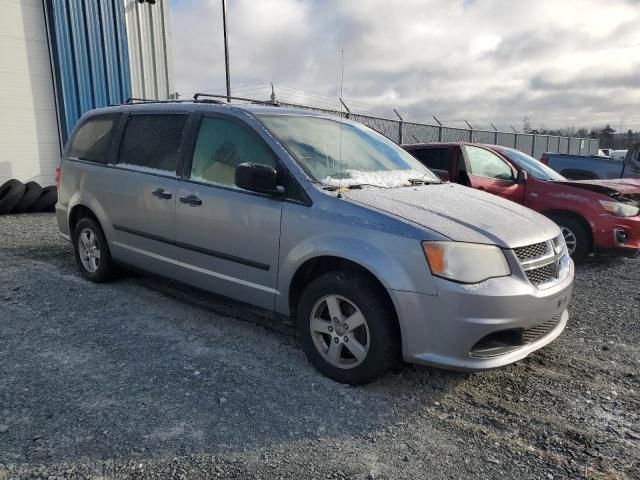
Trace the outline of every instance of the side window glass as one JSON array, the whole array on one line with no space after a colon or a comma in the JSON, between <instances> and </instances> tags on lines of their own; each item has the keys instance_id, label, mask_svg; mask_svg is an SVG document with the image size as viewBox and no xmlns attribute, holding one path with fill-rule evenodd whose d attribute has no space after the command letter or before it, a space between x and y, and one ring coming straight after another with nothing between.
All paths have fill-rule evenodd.
<instances>
[{"instance_id":1,"label":"side window glass","mask_svg":"<svg viewBox=\"0 0 640 480\"><path fill-rule=\"evenodd\" d=\"M126 125L118 156L118 164L125 166L133 166L143 170L157 171L163 173L175 173L180 154L184 129L187 119L187 115L181 114L143 114L130 116Z\"/></svg>"},{"instance_id":2,"label":"side window glass","mask_svg":"<svg viewBox=\"0 0 640 480\"><path fill-rule=\"evenodd\" d=\"M113 130L119 115L106 115L92 118L85 121L74 136L67 155L70 158L75 158L88 161L102 163L107 163L109 150L113 134Z\"/></svg>"},{"instance_id":3,"label":"side window glass","mask_svg":"<svg viewBox=\"0 0 640 480\"><path fill-rule=\"evenodd\" d=\"M500 158L487 150L482 148L471 146L465 146L465 150L468 158L471 169L471 174L473 175L504 180L514 180L513 173L509 165Z\"/></svg>"},{"instance_id":4,"label":"side window glass","mask_svg":"<svg viewBox=\"0 0 640 480\"><path fill-rule=\"evenodd\" d=\"M193 156L191 171L191 179L235 188L235 169L239 164L247 162L262 164L277 168L276 158L270 148L248 127L244 126L237 122L220 118L204 117L200 125Z\"/></svg>"},{"instance_id":5,"label":"side window glass","mask_svg":"<svg viewBox=\"0 0 640 480\"><path fill-rule=\"evenodd\" d=\"M447 148L425 148L423 149L417 149L410 152L422 163L429 168L433 170L438 170L448 172L450 167L450 150Z\"/></svg>"}]
</instances>

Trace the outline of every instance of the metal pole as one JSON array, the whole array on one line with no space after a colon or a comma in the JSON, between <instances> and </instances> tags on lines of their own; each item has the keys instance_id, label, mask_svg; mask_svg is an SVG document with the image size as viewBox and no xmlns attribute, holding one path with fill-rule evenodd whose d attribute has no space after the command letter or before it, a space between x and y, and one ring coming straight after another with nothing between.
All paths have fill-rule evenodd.
<instances>
[{"instance_id":1,"label":"metal pole","mask_svg":"<svg viewBox=\"0 0 640 480\"><path fill-rule=\"evenodd\" d=\"M227 36L227 31L226 8L226 0L222 0L223 26L224 41L225 61L226 85L227 102L230 103L231 101L230 81L229 60L229 56Z\"/></svg>"},{"instance_id":2,"label":"metal pole","mask_svg":"<svg viewBox=\"0 0 640 480\"><path fill-rule=\"evenodd\" d=\"M492 123L490 123L494 130L494 144L497 145L498 145L498 130L494 124Z\"/></svg>"},{"instance_id":3,"label":"metal pole","mask_svg":"<svg viewBox=\"0 0 640 480\"><path fill-rule=\"evenodd\" d=\"M535 157L536 141L537 134L533 134L532 148L531 155L533 157Z\"/></svg>"},{"instance_id":4,"label":"metal pole","mask_svg":"<svg viewBox=\"0 0 640 480\"><path fill-rule=\"evenodd\" d=\"M472 142L473 142L473 128L470 123L465 120L464 121L469 128L470 132L469 133L469 141Z\"/></svg>"},{"instance_id":5,"label":"metal pole","mask_svg":"<svg viewBox=\"0 0 640 480\"><path fill-rule=\"evenodd\" d=\"M346 112L345 116L347 119L351 117L350 116L351 112L349 108L342 98L340 96L339 100L343 107L345 108Z\"/></svg>"},{"instance_id":6,"label":"metal pole","mask_svg":"<svg viewBox=\"0 0 640 480\"><path fill-rule=\"evenodd\" d=\"M439 127L438 138L438 142L442 142L443 132L443 127L441 122L434 116L433 115L434 120L438 123Z\"/></svg>"},{"instance_id":7,"label":"metal pole","mask_svg":"<svg viewBox=\"0 0 640 480\"><path fill-rule=\"evenodd\" d=\"M399 144L401 145L403 142L403 126L404 122L402 117L395 108L394 110L393 108L394 113L396 114L399 119Z\"/></svg>"}]
</instances>

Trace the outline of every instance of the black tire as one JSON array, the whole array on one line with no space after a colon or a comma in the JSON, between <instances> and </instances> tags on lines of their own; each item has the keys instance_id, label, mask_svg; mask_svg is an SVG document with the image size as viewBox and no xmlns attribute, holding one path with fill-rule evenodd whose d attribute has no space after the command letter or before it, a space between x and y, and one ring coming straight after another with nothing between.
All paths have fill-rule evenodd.
<instances>
[{"instance_id":1,"label":"black tire","mask_svg":"<svg viewBox=\"0 0 640 480\"><path fill-rule=\"evenodd\" d=\"M18 180L12 179L4 183L0 188L0 214L5 214L10 213L22 198L25 190L24 184Z\"/></svg>"},{"instance_id":2,"label":"black tire","mask_svg":"<svg viewBox=\"0 0 640 480\"><path fill-rule=\"evenodd\" d=\"M576 264L582 263L586 257L592 250L592 237L590 232L579 220L572 216L560 214L548 215L563 231L565 235L565 239L567 239L567 231L575 238L575 247L571 255L572 258Z\"/></svg>"},{"instance_id":3,"label":"black tire","mask_svg":"<svg viewBox=\"0 0 640 480\"><path fill-rule=\"evenodd\" d=\"M382 291L377 283L366 275L358 272L339 271L326 273L311 282L305 289L300 299L296 313L297 332L302 348L310 362L322 373L333 380L343 383L355 385L366 384L383 375L398 364L401 358L400 340L395 312L385 297L386 292ZM358 308L366 320L368 331L368 349L361 363L349 368L336 367L323 357L313 339L324 338L328 345L337 340L330 335L343 336L337 329L325 335L317 336L311 332L311 317L314 307L319 311L322 299L330 295L336 295L350 302ZM340 356L352 356L346 342L341 345ZM342 303L340 309L349 308L349 303ZM355 357L346 361L358 361Z\"/></svg>"},{"instance_id":4,"label":"black tire","mask_svg":"<svg viewBox=\"0 0 640 480\"><path fill-rule=\"evenodd\" d=\"M75 259L80 271L84 278L96 283L102 283L111 279L115 272L116 268L112 260L108 244L102 229L95 219L88 217L84 217L79 220L74 229L73 234L73 246ZM80 239L80 235L88 230L94 234L100 256L96 271L89 270L83 263L79 245Z\"/></svg>"},{"instance_id":5,"label":"black tire","mask_svg":"<svg viewBox=\"0 0 640 480\"><path fill-rule=\"evenodd\" d=\"M27 211L30 212L53 212L55 209L55 205L57 201L57 188L54 186L49 186L42 189L42 192L40 196L30 207Z\"/></svg>"},{"instance_id":6,"label":"black tire","mask_svg":"<svg viewBox=\"0 0 640 480\"><path fill-rule=\"evenodd\" d=\"M12 210L12 213L17 214L26 212L40 197L42 195L43 189L37 182L32 181L25 184L25 190L21 200L20 200Z\"/></svg>"}]
</instances>

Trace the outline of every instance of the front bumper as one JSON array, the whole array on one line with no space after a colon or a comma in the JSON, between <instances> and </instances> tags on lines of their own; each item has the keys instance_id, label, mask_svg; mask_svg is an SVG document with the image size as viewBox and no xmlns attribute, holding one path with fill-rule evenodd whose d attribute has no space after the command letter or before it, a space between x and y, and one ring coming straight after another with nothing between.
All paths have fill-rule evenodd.
<instances>
[{"instance_id":1,"label":"front bumper","mask_svg":"<svg viewBox=\"0 0 640 480\"><path fill-rule=\"evenodd\" d=\"M403 357L408 362L468 371L484 370L503 366L519 360L554 340L565 328L568 318L567 307L572 296L574 267L572 262L569 274L561 283L541 291L524 279L515 276L491 279L478 285L467 286L436 278L438 294L433 296L410 292L390 291L398 316L402 333ZM531 342L505 349L504 353L488 356L478 356L472 352L479 342L492 334L507 331L527 331L552 321L554 326L542 336Z\"/></svg>"},{"instance_id":2,"label":"front bumper","mask_svg":"<svg viewBox=\"0 0 640 480\"><path fill-rule=\"evenodd\" d=\"M599 217L598 222L594 228L594 248L597 253L602 253L627 256L634 256L640 249L640 216L622 218L607 214Z\"/></svg>"}]
</instances>

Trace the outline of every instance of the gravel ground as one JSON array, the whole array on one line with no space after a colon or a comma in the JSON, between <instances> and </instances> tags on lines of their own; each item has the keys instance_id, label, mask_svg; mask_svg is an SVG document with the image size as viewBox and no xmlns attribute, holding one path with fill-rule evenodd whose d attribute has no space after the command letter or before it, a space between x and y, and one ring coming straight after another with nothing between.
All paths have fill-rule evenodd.
<instances>
[{"instance_id":1,"label":"gravel ground","mask_svg":"<svg viewBox=\"0 0 640 480\"><path fill-rule=\"evenodd\" d=\"M165 280L129 274L110 284L94 285L84 281L76 271L70 246L59 237L51 214L0 217L0 478L262 478L267 479L526 478L640 478L640 293L638 286L640 260L594 260L578 269L570 323L560 339L516 365L480 374L465 374L408 366L366 387L345 387L319 375L297 347L291 327L266 318L253 310Z\"/></svg>"}]
</instances>

